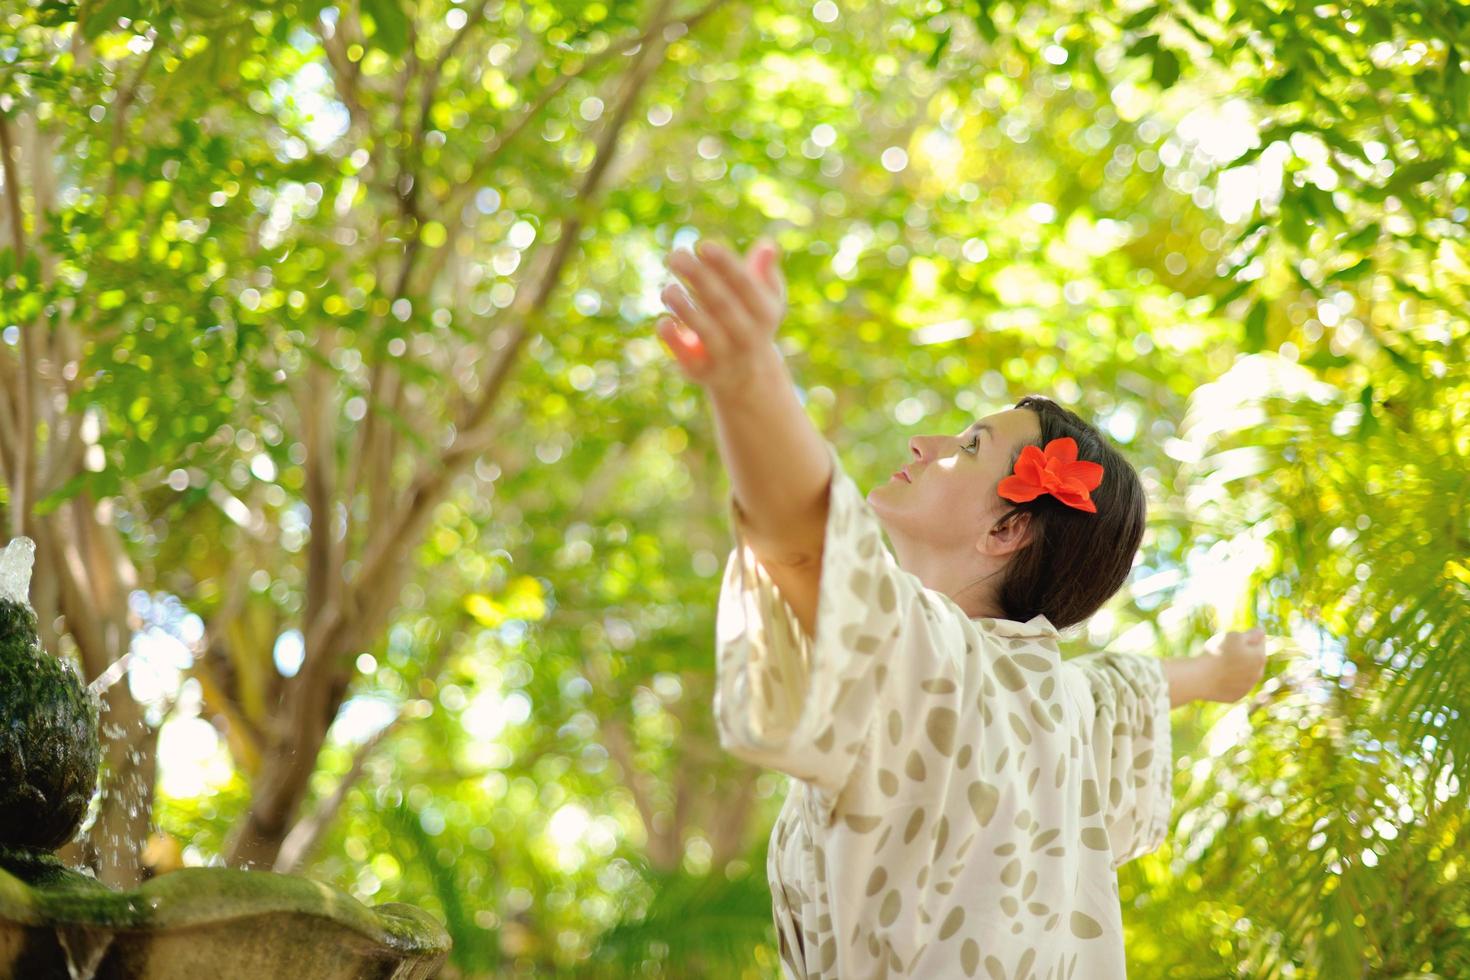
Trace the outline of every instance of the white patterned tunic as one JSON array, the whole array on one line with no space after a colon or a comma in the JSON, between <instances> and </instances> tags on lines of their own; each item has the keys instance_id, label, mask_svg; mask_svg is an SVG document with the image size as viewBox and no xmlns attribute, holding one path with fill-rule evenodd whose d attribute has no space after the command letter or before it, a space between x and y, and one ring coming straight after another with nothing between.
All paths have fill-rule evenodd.
<instances>
[{"instance_id":1,"label":"white patterned tunic","mask_svg":"<svg viewBox=\"0 0 1470 980\"><path fill-rule=\"evenodd\" d=\"M725 569L717 614L717 687L713 705L722 747L738 757L795 776L772 834L767 867L780 954L787 976L853 979L892 976L1000 980L1125 977L1125 961L1116 867L1159 846L1168 829L1172 798L1170 708L1167 684L1158 659L1098 652L1062 661L1057 631L1043 615L1026 622L969 617L959 606L900 567L884 543L876 516L828 443L833 465L814 642L808 638L747 541L732 493L727 502L736 543Z\"/></svg>"}]
</instances>

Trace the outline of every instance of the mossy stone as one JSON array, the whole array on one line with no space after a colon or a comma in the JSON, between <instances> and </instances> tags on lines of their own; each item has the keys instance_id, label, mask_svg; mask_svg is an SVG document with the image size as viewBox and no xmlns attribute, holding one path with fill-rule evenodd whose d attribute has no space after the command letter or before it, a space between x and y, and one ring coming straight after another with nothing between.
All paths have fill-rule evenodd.
<instances>
[{"instance_id":1,"label":"mossy stone","mask_svg":"<svg viewBox=\"0 0 1470 980\"><path fill-rule=\"evenodd\" d=\"M97 707L72 669L40 648L37 615L26 605L0 599L0 847L54 850L67 842L79 827L95 788L100 759Z\"/></svg>"}]
</instances>

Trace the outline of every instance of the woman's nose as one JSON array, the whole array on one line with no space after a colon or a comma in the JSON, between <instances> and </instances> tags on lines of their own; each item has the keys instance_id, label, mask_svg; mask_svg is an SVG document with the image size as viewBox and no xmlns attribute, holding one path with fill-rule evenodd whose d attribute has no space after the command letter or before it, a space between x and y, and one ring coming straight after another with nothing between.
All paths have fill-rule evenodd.
<instances>
[{"instance_id":1,"label":"woman's nose","mask_svg":"<svg viewBox=\"0 0 1470 980\"><path fill-rule=\"evenodd\" d=\"M953 439L943 436L920 436L912 437L909 442L910 449L917 461L924 462L942 457L946 450L946 443L954 443Z\"/></svg>"}]
</instances>

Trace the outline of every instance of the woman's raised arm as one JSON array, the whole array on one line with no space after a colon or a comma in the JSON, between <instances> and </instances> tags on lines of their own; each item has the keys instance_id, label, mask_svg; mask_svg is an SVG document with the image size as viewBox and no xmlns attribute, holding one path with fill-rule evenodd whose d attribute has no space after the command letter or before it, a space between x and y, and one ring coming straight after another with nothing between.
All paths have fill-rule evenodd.
<instances>
[{"instance_id":1,"label":"woman's raised arm","mask_svg":"<svg viewBox=\"0 0 1470 980\"><path fill-rule=\"evenodd\" d=\"M773 338L785 311L784 288L775 265L775 244L760 242L745 261L718 243L700 242L697 255L675 249L668 261L670 269L689 285L693 295L673 284L662 295L678 320L662 319L658 330L676 356L685 374L708 391L716 427L719 451L729 476L746 540L770 572L809 636L815 628L818 586L832 466L823 440L798 400L792 378Z\"/></svg>"}]
</instances>

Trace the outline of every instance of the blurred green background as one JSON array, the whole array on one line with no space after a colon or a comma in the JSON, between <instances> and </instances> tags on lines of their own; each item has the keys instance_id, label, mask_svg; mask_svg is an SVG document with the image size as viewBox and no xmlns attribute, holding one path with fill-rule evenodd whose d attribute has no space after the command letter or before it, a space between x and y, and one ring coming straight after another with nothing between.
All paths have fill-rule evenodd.
<instances>
[{"instance_id":1,"label":"blurred green background","mask_svg":"<svg viewBox=\"0 0 1470 980\"><path fill-rule=\"evenodd\" d=\"M371 902L413 901L445 920L456 942L447 978L528 975L778 977L763 848L787 782L722 755L710 720L715 602L730 545L723 474L705 404L653 332L668 251L711 236L743 251L763 234L781 244L791 309L779 337L809 413L865 488L908 458L907 443L1041 391L1099 422L1142 472L1151 520L1134 576L1067 648L1187 655L1215 630L1262 624L1272 636L1266 680L1246 702L1175 711L1175 819L1165 846L1119 872L1134 977L1470 976L1470 833L1465 812L1470 687L1470 238L1470 8L1463 0L1071 2L680 2L17 0L0 8L0 539L24 533L39 543L35 602L47 645L94 677L132 651L107 699L105 789L71 858L121 886L184 864L235 864L307 873Z\"/></svg>"}]
</instances>

